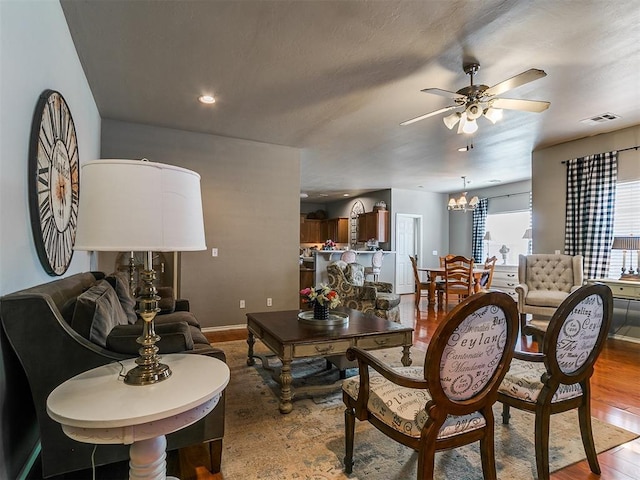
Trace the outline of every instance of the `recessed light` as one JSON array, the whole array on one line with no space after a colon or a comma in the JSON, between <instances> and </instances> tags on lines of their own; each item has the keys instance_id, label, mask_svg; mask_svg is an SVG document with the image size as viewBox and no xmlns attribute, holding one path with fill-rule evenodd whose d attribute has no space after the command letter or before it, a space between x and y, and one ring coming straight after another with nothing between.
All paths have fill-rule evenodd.
<instances>
[{"instance_id":1,"label":"recessed light","mask_svg":"<svg viewBox=\"0 0 640 480\"><path fill-rule=\"evenodd\" d=\"M301 194L300 192L300 198L308 198L309 195L306 193L302 192Z\"/></svg>"},{"instance_id":2,"label":"recessed light","mask_svg":"<svg viewBox=\"0 0 640 480\"><path fill-rule=\"evenodd\" d=\"M199 97L199 101L204 104L211 104L215 103L215 98L211 95L202 95Z\"/></svg>"},{"instance_id":3,"label":"recessed light","mask_svg":"<svg viewBox=\"0 0 640 480\"><path fill-rule=\"evenodd\" d=\"M344 195L343 193L343 197L348 197L351 195L347 193L345 193Z\"/></svg>"},{"instance_id":4,"label":"recessed light","mask_svg":"<svg viewBox=\"0 0 640 480\"><path fill-rule=\"evenodd\" d=\"M489 182L487 183L501 183L501 180L497 179L492 179L487 181Z\"/></svg>"}]
</instances>

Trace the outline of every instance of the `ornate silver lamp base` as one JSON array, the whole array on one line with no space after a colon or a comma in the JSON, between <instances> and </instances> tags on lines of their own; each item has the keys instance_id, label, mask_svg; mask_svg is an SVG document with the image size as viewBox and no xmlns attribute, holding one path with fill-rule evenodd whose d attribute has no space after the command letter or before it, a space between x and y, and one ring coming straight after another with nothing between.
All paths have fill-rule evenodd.
<instances>
[{"instance_id":1,"label":"ornate silver lamp base","mask_svg":"<svg viewBox=\"0 0 640 480\"><path fill-rule=\"evenodd\" d=\"M140 355L135 361L137 366L128 371L124 379L125 383L131 385L147 385L156 383L171 377L171 371L167 365L160 363L160 358L157 354L159 348L154 344L161 339L154 331L154 318L159 310L158 303L160 298L154 285L155 273L151 266L151 260L152 252L148 252L144 271L141 275L142 279L142 286L137 299L137 311L144 321L142 335L135 340L142 346L139 350Z\"/></svg>"}]
</instances>

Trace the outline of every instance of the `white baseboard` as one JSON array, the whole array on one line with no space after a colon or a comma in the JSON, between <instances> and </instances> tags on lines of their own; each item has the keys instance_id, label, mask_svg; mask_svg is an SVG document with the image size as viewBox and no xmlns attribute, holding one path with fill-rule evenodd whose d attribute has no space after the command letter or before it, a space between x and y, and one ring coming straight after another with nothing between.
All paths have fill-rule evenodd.
<instances>
[{"instance_id":1,"label":"white baseboard","mask_svg":"<svg viewBox=\"0 0 640 480\"><path fill-rule=\"evenodd\" d=\"M613 334L615 335L610 335L609 338L626 341L634 343L640 344L640 338L632 337L623 335Z\"/></svg>"},{"instance_id":2,"label":"white baseboard","mask_svg":"<svg viewBox=\"0 0 640 480\"><path fill-rule=\"evenodd\" d=\"M231 325L224 326L208 327L203 327L202 330L203 333L214 332L226 331L229 330L246 329L246 325L244 322L243 324Z\"/></svg>"}]
</instances>

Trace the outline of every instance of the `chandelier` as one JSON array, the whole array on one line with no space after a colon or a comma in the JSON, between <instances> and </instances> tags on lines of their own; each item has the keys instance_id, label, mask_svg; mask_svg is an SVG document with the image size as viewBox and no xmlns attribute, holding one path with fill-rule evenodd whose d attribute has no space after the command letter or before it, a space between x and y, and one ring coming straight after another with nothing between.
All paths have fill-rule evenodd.
<instances>
[{"instance_id":1,"label":"chandelier","mask_svg":"<svg viewBox=\"0 0 640 480\"><path fill-rule=\"evenodd\" d=\"M461 211L465 212L475 210L479 204L479 200L477 196L473 196L469 202L466 197L467 193L468 192L464 191L461 195L457 200L453 197L449 199L448 206L448 210ZM463 182L463 190L466 190L466 176L462 176Z\"/></svg>"}]
</instances>

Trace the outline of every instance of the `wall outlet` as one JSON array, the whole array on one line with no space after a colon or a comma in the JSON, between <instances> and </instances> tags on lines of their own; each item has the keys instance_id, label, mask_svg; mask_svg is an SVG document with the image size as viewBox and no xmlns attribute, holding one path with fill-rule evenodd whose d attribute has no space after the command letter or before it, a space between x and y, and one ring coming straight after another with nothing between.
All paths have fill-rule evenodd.
<instances>
[{"instance_id":1,"label":"wall outlet","mask_svg":"<svg viewBox=\"0 0 640 480\"><path fill-rule=\"evenodd\" d=\"M269 296L266 300L266 304L269 308L270 307L272 306L272 298L270 297Z\"/></svg>"},{"instance_id":2,"label":"wall outlet","mask_svg":"<svg viewBox=\"0 0 640 480\"><path fill-rule=\"evenodd\" d=\"M433 250L432 253L433 256L437 256L438 254L437 250Z\"/></svg>"},{"instance_id":3,"label":"wall outlet","mask_svg":"<svg viewBox=\"0 0 640 480\"><path fill-rule=\"evenodd\" d=\"M555 250L555 254L558 255L562 252L559 250Z\"/></svg>"},{"instance_id":4,"label":"wall outlet","mask_svg":"<svg viewBox=\"0 0 640 480\"><path fill-rule=\"evenodd\" d=\"M239 305L240 308L243 309L244 309L246 305L245 304L245 300L240 300Z\"/></svg>"},{"instance_id":5,"label":"wall outlet","mask_svg":"<svg viewBox=\"0 0 640 480\"><path fill-rule=\"evenodd\" d=\"M212 257L217 257L218 255L218 248L212 248Z\"/></svg>"}]
</instances>

